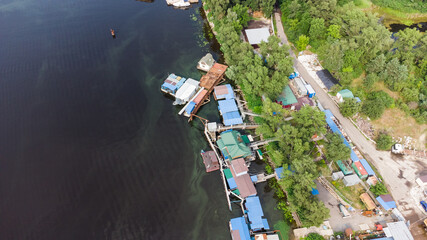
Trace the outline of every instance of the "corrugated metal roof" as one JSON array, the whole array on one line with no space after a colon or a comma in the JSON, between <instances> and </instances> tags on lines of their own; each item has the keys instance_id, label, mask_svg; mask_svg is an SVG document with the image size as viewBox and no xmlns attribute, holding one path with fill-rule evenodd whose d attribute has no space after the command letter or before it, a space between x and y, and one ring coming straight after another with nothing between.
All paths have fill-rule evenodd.
<instances>
[{"instance_id":1,"label":"corrugated metal roof","mask_svg":"<svg viewBox=\"0 0 427 240\"><path fill-rule=\"evenodd\" d=\"M368 193L364 193L360 195L360 198L365 205L366 205L367 209L367 210L371 210L376 208L376 204L375 203L369 195Z\"/></svg>"},{"instance_id":2,"label":"corrugated metal roof","mask_svg":"<svg viewBox=\"0 0 427 240\"><path fill-rule=\"evenodd\" d=\"M191 113L193 110L196 104L195 102L190 102L187 106L185 110L187 114L191 114Z\"/></svg>"},{"instance_id":3,"label":"corrugated metal roof","mask_svg":"<svg viewBox=\"0 0 427 240\"><path fill-rule=\"evenodd\" d=\"M404 221L400 221L398 222L391 222L387 223L387 227L389 232L393 238L395 240L414 240L414 239L410 232L408 227L407 226Z\"/></svg>"},{"instance_id":4,"label":"corrugated metal roof","mask_svg":"<svg viewBox=\"0 0 427 240\"><path fill-rule=\"evenodd\" d=\"M219 148L225 157L233 159L241 157L246 157L251 155L251 151L249 147L245 144L241 138L241 134L238 132L234 130L230 131L228 131L220 133L221 139L217 140L217 144Z\"/></svg>"},{"instance_id":5,"label":"corrugated metal roof","mask_svg":"<svg viewBox=\"0 0 427 240\"><path fill-rule=\"evenodd\" d=\"M397 207L395 202L394 201L391 197L390 195L381 195L376 198L376 199L385 210L389 210L390 209L395 208Z\"/></svg>"},{"instance_id":6,"label":"corrugated metal roof","mask_svg":"<svg viewBox=\"0 0 427 240\"><path fill-rule=\"evenodd\" d=\"M237 111L233 111L235 112L228 112L222 115L224 121L223 121L225 126L229 126L233 125L242 124L243 122L243 120L239 112Z\"/></svg>"},{"instance_id":7,"label":"corrugated metal roof","mask_svg":"<svg viewBox=\"0 0 427 240\"><path fill-rule=\"evenodd\" d=\"M238 234L240 238L240 240L249 240L251 239L250 236L248 225L247 225L244 217L237 217L239 218L234 218L230 220L230 224L232 232L233 231L238 231ZM235 234L232 233L233 240L239 240L234 238L235 236L236 238Z\"/></svg>"},{"instance_id":8,"label":"corrugated metal roof","mask_svg":"<svg viewBox=\"0 0 427 240\"><path fill-rule=\"evenodd\" d=\"M218 108L222 115L226 114L225 113L238 111L238 108L236 103L234 99L228 99L226 100L222 100L218 101Z\"/></svg>"},{"instance_id":9,"label":"corrugated metal roof","mask_svg":"<svg viewBox=\"0 0 427 240\"><path fill-rule=\"evenodd\" d=\"M238 187L234 178L228 178L227 181L228 184L230 189L236 189Z\"/></svg>"},{"instance_id":10,"label":"corrugated metal roof","mask_svg":"<svg viewBox=\"0 0 427 240\"><path fill-rule=\"evenodd\" d=\"M217 86L214 88L214 92L216 99L231 99L235 98L234 91L230 84L228 84L224 85Z\"/></svg>"},{"instance_id":11,"label":"corrugated metal roof","mask_svg":"<svg viewBox=\"0 0 427 240\"><path fill-rule=\"evenodd\" d=\"M354 97L353 93L349 90L348 89L344 89L338 92L338 95L339 93L342 97L343 98L354 98Z\"/></svg>"},{"instance_id":12,"label":"corrugated metal roof","mask_svg":"<svg viewBox=\"0 0 427 240\"><path fill-rule=\"evenodd\" d=\"M208 92L206 91L208 90L204 89L193 99L193 102L196 102L194 103L199 104L200 102L206 94Z\"/></svg>"},{"instance_id":13,"label":"corrugated metal roof","mask_svg":"<svg viewBox=\"0 0 427 240\"><path fill-rule=\"evenodd\" d=\"M231 167L234 172L235 175L238 176L243 175L241 174L247 173L249 169L248 168L246 165L245 160L242 158L237 158L239 159L232 160L231 163Z\"/></svg>"},{"instance_id":14,"label":"corrugated metal roof","mask_svg":"<svg viewBox=\"0 0 427 240\"><path fill-rule=\"evenodd\" d=\"M270 35L269 28L259 28L255 29L246 29L245 32L248 39L248 42L252 45L256 44L260 44L262 41L267 42L268 42L268 38Z\"/></svg>"},{"instance_id":15,"label":"corrugated metal roof","mask_svg":"<svg viewBox=\"0 0 427 240\"><path fill-rule=\"evenodd\" d=\"M263 229L268 230L269 228L268 222L263 219L263 215L264 216L260 201L258 196L247 197L245 204L246 210L247 208L247 212L250 228L251 230L255 231Z\"/></svg>"},{"instance_id":16,"label":"corrugated metal roof","mask_svg":"<svg viewBox=\"0 0 427 240\"><path fill-rule=\"evenodd\" d=\"M352 175L348 175L343 178L343 181L346 186L352 186L359 183L360 182L360 178L355 174L350 174Z\"/></svg>"},{"instance_id":17,"label":"corrugated metal roof","mask_svg":"<svg viewBox=\"0 0 427 240\"><path fill-rule=\"evenodd\" d=\"M247 173L240 176L236 176L233 174L235 181L240 192L240 196L243 198L250 196L258 194L253 183L249 175Z\"/></svg>"},{"instance_id":18,"label":"corrugated metal roof","mask_svg":"<svg viewBox=\"0 0 427 240\"><path fill-rule=\"evenodd\" d=\"M276 101L284 106L287 106L298 102L294 94L290 88L288 84L283 90L281 94L278 97Z\"/></svg>"},{"instance_id":19,"label":"corrugated metal roof","mask_svg":"<svg viewBox=\"0 0 427 240\"><path fill-rule=\"evenodd\" d=\"M354 165L361 175L362 176L367 176L368 174L366 170L364 168L360 162L361 161L356 161L358 162L353 162Z\"/></svg>"},{"instance_id":20,"label":"corrugated metal roof","mask_svg":"<svg viewBox=\"0 0 427 240\"><path fill-rule=\"evenodd\" d=\"M360 162L363 166L367 172L368 175L371 176L375 176L375 172L374 171L368 162L364 159L360 159Z\"/></svg>"}]
</instances>

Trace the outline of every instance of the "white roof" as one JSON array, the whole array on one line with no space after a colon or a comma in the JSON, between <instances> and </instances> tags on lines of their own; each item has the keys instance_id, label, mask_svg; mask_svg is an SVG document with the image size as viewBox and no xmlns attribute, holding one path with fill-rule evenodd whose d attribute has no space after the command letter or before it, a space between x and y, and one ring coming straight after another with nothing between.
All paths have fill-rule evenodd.
<instances>
[{"instance_id":1,"label":"white roof","mask_svg":"<svg viewBox=\"0 0 427 240\"><path fill-rule=\"evenodd\" d=\"M249 42L252 45L256 44L260 44L262 41L267 42L268 42L268 38L270 35L269 28L258 28L256 29L246 29L245 32Z\"/></svg>"},{"instance_id":2,"label":"white roof","mask_svg":"<svg viewBox=\"0 0 427 240\"><path fill-rule=\"evenodd\" d=\"M414 239L410 232L408 227L407 226L404 221L398 221L400 222L395 222L387 223L387 228L384 229L385 234L386 232L387 237L393 237L394 240L414 240Z\"/></svg>"},{"instance_id":3,"label":"white roof","mask_svg":"<svg viewBox=\"0 0 427 240\"><path fill-rule=\"evenodd\" d=\"M311 85L307 84L308 85L305 85L306 88L309 93L315 93L315 92Z\"/></svg>"},{"instance_id":4,"label":"white roof","mask_svg":"<svg viewBox=\"0 0 427 240\"><path fill-rule=\"evenodd\" d=\"M184 101L189 101L192 96L196 93L196 90L198 86L199 82L193 79L189 78L178 90L175 95L176 99Z\"/></svg>"}]
</instances>

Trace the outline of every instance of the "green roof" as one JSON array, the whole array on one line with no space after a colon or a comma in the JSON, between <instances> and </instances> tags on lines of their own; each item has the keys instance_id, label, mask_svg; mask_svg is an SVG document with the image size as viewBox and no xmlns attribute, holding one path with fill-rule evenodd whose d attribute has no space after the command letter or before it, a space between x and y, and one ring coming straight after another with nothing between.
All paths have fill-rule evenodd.
<instances>
[{"instance_id":1,"label":"green roof","mask_svg":"<svg viewBox=\"0 0 427 240\"><path fill-rule=\"evenodd\" d=\"M349 90L348 89L344 89L338 92L342 97L343 98L354 98L354 97L353 93Z\"/></svg>"},{"instance_id":2,"label":"green roof","mask_svg":"<svg viewBox=\"0 0 427 240\"><path fill-rule=\"evenodd\" d=\"M294 94L290 88L288 84L283 90L281 94L278 96L277 101L278 102L280 103L280 101L282 105L285 106L297 103L298 102Z\"/></svg>"},{"instance_id":3,"label":"green roof","mask_svg":"<svg viewBox=\"0 0 427 240\"><path fill-rule=\"evenodd\" d=\"M229 179L233 177L230 169L226 168L228 169L224 169L223 171L226 178L227 179Z\"/></svg>"},{"instance_id":4,"label":"green roof","mask_svg":"<svg viewBox=\"0 0 427 240\"><path fill-rule=\"evenodd\" d=\"M250 143L249 139L247 135L242 135L241 137L243 141L245 144L249 144Z\"/></svg>"},{"instance_id":5,"label":"green roof","mask_svg":"<svg viewBox=\"0 0 427 240\"><path fill-rule=\"evenodd\" d=\"M257 151L260 156L264 155L263 154L261 150L259 148Z\"/></svg>"},{"instance_id":6,"label":"green roof","mask_svg":"<svg viewBox=\"0 0 427 240\"><path fill-rule=\"evenodd\" d=\"M234 189L236 190L231 191L237 195L240 195L240 191L238 189Z\"/></svg>"},{"instance_id":7,"label":"green roof","mask_svg":"<svg viewBox=\"0 0 427 240\"><path fill-rule=\"evenodd\" d=\"M341 160L339 160L336 162L339 167L341 170L345 175L353 173L353 171L352 170L347 168Z\"/></svg>"},{"instance_id":8,"label":"green roof","mask_svg":"<svg viewBox=\"0 0 427 240\"><path fill-rule=\"evenodd\" d=\"M223 154L225 158L232 159L243 157L243 158L251 155L251 151L249 147L245 144L240 133L236 131L232 130L233 131L227 131L220 134L221 138L217 140L217 144L219 148Z\"/></svg>"}]
</instances>

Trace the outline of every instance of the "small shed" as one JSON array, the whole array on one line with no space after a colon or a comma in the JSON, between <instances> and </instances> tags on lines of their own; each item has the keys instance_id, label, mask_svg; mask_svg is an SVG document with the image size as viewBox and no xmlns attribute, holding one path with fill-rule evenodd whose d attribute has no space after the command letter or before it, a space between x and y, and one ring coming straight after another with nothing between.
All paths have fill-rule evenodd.
<instances>
[{"instance_id":1,"label":"small shed","mask_svg":"<svg viewBox=\"0 0 427 240\"><path fill-rule=\"evenodd\" d=\"M353 93L350 90L346 89L342 89L344 90L339 91L336 96L337 96L337 97L339 101L340 102L344 102L344 99L347 98L354 98L354 97Z\"/></svg>"},{"instance_id":2,"label":"small shed","mask_svg":"<svg viewBox=\"0 0 427 240\"><path fill-rule=\"evenodd\" d=\"M339 179L342 179L344 177L344 173L341 171L337 172L332 173L332 179L335 181Z\"/></svg>"},{"instance_id":3,"label":"small shed","mask_svg":"<svg viewBox=\"0 0 427 240\"><path fill-rule=\"evenodd\" d=\"M359 177L355 174L351 174L351 175L346 176L343 178L343 182L345 186L352 186L357 184L361 181Z\"/></svg>"},{"instance_id":4,"label":"small shed","mask_svg":"<svg viewBox=\"0 0 427 240\"><path fill-rule=\"evenodd\" d=\"M197 69L207 72L210 70L215 63L215 61L212 55L213 54L208 53L198 62Z\"/></svg>"},{"instance_id":5,"label":"small shed","mask_svg":"<svg viewBox=\"0 0 427 240\"><path fill-rule=\"evenodd\" d=\"M309 98L311 98L315 96L315 92L311 85L310 84L306 84L305 87L307 90L307 94Z\"/></svg>"},{"instance_id":6,"label":"small shed","mask_svg":"<svg viewBox=\"0 0 427 240\"><path fill-rule=\"evenodd\" d=\"M427 185L427 175L423 175L416 179L417 184L422 187L423 187Z\"/></svg>"},{"instance_id":7,"label":"small shed","mask_svg":"<svg viewBox=\"0 0 427 240\"><path fill-rule=\"evenodd\" d=\"M250 45L257 45L261 43L262 42L268 42L268 38L270 37L270 33L269 28L257 28L255 29L246 29L245 31L246 37Z\"/></svg>"},{"instance_id":8,"label":"small shed","mask_svg":"<svg viewBox=\"0 0 427 240\"><path fill-rule=\"evenodd\" d=\"M300 78L295 78L295 80L294 80L298 88L298 93L302 96L308 95L307 94L307 90L304 84Z\"/></svg>"},{"instance_id":9,"label":"small shed","mask_svg":"<svg viewBox=\"0 0 427 240\"><path fill-rule=\"evenodd\" d=\"M376 208L376 204L375 203L369 195L368 193L364 193L360 195L360 198L365 205L367 210L372 210Z\"/></svg>"},{"instance_id":10,"label":"small shed","mask_svg":"<svg viewBox=\"0 0 427 240\"><path fill-rule=\"evenodd\" d=\"M353 174L353 171L346 166L341 160L339 160L336 162L338 166L343 173L344 175L348 175Z\"/></svg>"},{"instance_id":11,"label":"small shed","mask_svg":"<svg viewBox=\"0 0 427 240\"><path fill-rule=\"evenodd\" d=\"M368 173L367 172L364 168L360 162L361 161L356 161L358 162L354 162L353 161L352 166L358 176L362 179L366 178L368 177Z\"/></svg>"},{"instance_id":12,"label":"small shed","mask_svg":"<svg viewBox=\"0 0 427 240\"><path fill-rule=\"evenodd\" d=\"M388 195L381 195L376 198L376 199L380 204L386 211L397 207L395 202L390 194L386 194Z\"/></svg>"},{"instance_id":13,"label":"small shed","mask_svg":"<svg viewBox=\"0 0 427 240\"><path fill-rule=\"evenodd\" d=\"M298 102L297 99L288 84L283 90L276 100L276 102L280 104L285 108L290 108L292 104L294 104ZM293 110L292 107L291 109Z\"/></svg>"}]
</instances>

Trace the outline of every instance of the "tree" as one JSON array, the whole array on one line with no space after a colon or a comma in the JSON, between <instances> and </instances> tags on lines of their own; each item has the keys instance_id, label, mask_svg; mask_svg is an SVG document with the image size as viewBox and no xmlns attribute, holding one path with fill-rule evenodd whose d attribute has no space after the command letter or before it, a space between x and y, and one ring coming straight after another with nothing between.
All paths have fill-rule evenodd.
<instances>
[{"instance_id":1,"label":"tree","mask_svg":"<svg viewBox=\"0 0 427 240\"><path fill-rule=\"evenodd\" d=\"M239 22L241 26L246 27L248 26L248 21L249 23L250 17L248 12L248 8L247 6L243 6L239 4L235 4L237 5L233 6L232 10L237 14Z\"/></svg>"},{"instance_id":2,"label":"tree","mask_svg":"<svg viewBox=\"0 0 427 240\"><path fill-rule=\"evenodd\" d=\"M380 54L375 58L366 66L366 70L371 73L379 73L384 70L386 63L386 59L384 55L385 54Z\"/></svg>"},{"instance_id":3,"label":"tree","mask_svg":"<svg viewBox=\"0 0 427 240\"><path fill-rule=\"evenodd\" d=\"M332 37L334 39L340 39L342 37L340 33L341 26L333 24L331 24L328 28L327 30L328 36Z\"/></svg>"},{"instance_id":4,"label":"tree","mask_svg":"<svg viewBox=\"0 0 427 240\"><path fill-rule=\"evenodd\" d=\"M325 129L326 122L324 113L317 109L310 106L304 106L298 111L292 114L293 118L292 123L298 128L299 132L299 136L305 141L309 140L316 134L320 135L326 133L326 127Z\"/></svg>"},{"instance_id":5,"label":"tree","mask_svg":"<svg viewBox=\"0 0 427 240\"><path fill-rule=\"evenodd\" d=\"M376 195L376 196L383 195L387 194L388 192L388 191L384 184L379 182L373 186L370 187L370 191Z\"/></svg>"},{"instance_id":6,"label":"tree","mask_svg":"<svg viewBox=\"0 0 427 240\"><path fill-rule=\"evenodd\" d=\"M263 12L265 17L270 17L272 15L274 7L276 0L262 0L260 4L260 6Z\"/></svg>"},{"instance_id":7,"label":"tree","mask_svg":"<svg viewBox=\"0 0 427 240\"><path fill-rule=\"evenodd\" d=\"M298 41L296 42L297 48L300 52L301 51L305 50L307 46L309 43L309 37L308 37L305 35L300 35Z\"/></svg>"},{"instance_id":8,"label":"tree","mask_svg":"<svg viewBox=\"0 0 427 240\"><path fill-rule=\"evenodd\" d=\"M396 35L396 40L393 45L395 49L395 56L401 60L403 63L403 61L407 61L411 63L414 61L415 55L416 50L414 48L418 43L422 36L422 33L420 32L416 29L409 28L405 28L404 30L399 31Z\"/></svg>"},{"instance_id":9,"label":"tree","mask_svg":"<svg viewBox=\"0 0 427 240\"><path fill-rule=\"evenodd\" d=\"M343 139L340 134L334 133L330 133L326 135L326 137L328 141L325 148L326 152L325 155L327 160L331 162L337 161L340 160L345 160L350 158L351 150L344 143Z\"/></svg>"},{"instance_id":10,"label":"tree","mask_svg":"<svg viewBox=\"0 0 427 240\"><path fill-rule=\"evenodd\" d=\"M320 18L313 18L311 21L311 27L310 25L309 35L311 40L319 40L324 38L326 29L325 28L325 24L324 19Z\"/></svg>"},{"instance_id":11,"label":"tree","mask_svg":"<svg viewBox=\"0 0 427 240\"><path fill-rule=\"evenodd\" d=\"M373 73L369 73L364 79L363 81L363 85L368 91L371 90L372 90L373 86L379 79L380 78L376 75L378 74Z\"/></svg>"},{"instance_id":12,"label":"tree","mask_svg":"<svg viewBox=\"0 0 427 240\"><path fill-rule=\"evenodd\" d=\"M361 111L368 116L370 118L374 120L380 118L383 113L385 109L385 107L384 103L374 100L367 100L363 102Z\"/></svg>"},{"instance_id":13,"label":"tree","mask_svg":"<svg viewBox=\"0 0 427 240\"><path fill-rule=\"evenodd\" d=\"M392 90L399 91L404 87L405 83L404 81L408 78L408 70L406 66L400 64L398 59L397 58L393 58L390 62L387 63L384 71L382 75L385 82Z\"/></svg>"},{"instance_id":14,"label":"tree","mask_svg":"<svg viewBox=\"0 0 427 240\"><path fill-rule=\"evenodd\" d=\"M390 150L390 149L393 144L393 140L391 136L384 132L382 132L377 136L376 141L376 148L380 150Z\"/></svg>"},{"instance_id":15,"label":"tree","mask_svg":"<svg viewBox=\"0 0 427 240\"><path fill-rule=\"evenodd\" d=\"M355 114L360 111L361 106L357 101L356 99L352 98L346 98L344 102L340 104L340 110L341 114L345 117L351 117Z\"/></svg>"}]
</instances>

